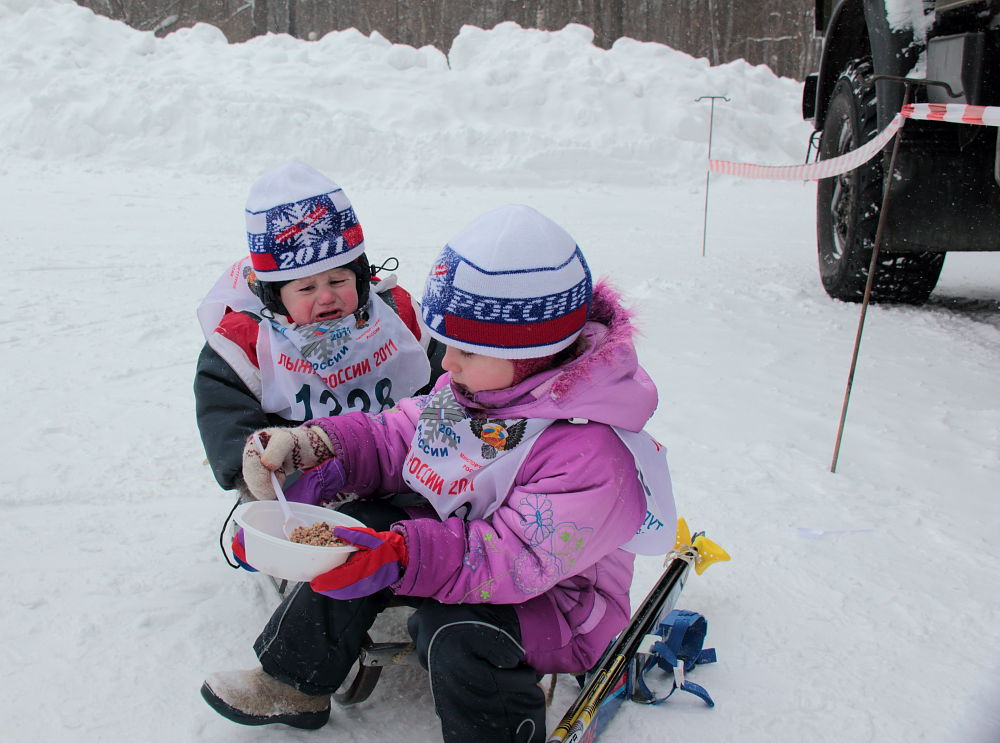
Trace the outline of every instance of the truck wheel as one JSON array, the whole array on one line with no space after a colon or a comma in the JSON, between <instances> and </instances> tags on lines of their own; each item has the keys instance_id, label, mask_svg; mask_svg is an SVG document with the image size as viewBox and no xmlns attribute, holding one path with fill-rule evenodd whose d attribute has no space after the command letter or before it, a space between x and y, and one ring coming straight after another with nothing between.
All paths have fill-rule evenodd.
<instances>
[{"instance_id":1,"label":"truck wheel","mask_svg":"<svg viewBox=\"0 0 1000 743\"><path fill-rule=\"evenodd\" d=\"M883 195L883 157L877 157L844 175L819 180L817 191L817 236L819 269L824 288L831 298L859 303L863 299ZM877 133L877 117L874 85L867 85L872 75L871 60L861 59L849 64L835 85L824 124L819 147L819 159L833 158L854 150L872 139ZM888 253L881 249L870 301L919 304L925 301L936 284L944 261L944 253Z\"/></svg>"}]
</instances>

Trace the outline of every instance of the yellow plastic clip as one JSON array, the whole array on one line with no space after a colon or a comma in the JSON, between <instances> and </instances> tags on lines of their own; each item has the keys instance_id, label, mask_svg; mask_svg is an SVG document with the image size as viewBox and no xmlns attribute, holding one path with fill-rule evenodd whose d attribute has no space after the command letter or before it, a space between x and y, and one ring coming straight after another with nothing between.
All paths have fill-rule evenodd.
<instances>
[{"instance_id":1,"label":"yellow plastic clip","mask_svg":"<svg viewBox=\"0 0 1000 743\"><path fill-rule=\"evenodd\" d=\"M681 552L693 547L692 542L691 532L687 524L685 519L682 517L678 519L674 549L675 552Z\"/></svg>"},{"instance_id":2,"label":"yellow plastic clip","mask_svg":"<svg viewBox=\"0 0 1000 743\"><path fill-rule=\"evenodd\" d=\"M731 560L730 555L717 543L703 535L699 535L692 540L691 532L684 518L679 518L676 533L674 553L681 554L693 554L695 571L699 576L709 567L717 562Z\"/></svg>"},{"instance_id":3,"label":"yellow plastic clip","mask_svg":"<svg viewBox=\"0 0 1000 743\"><path fill-rule=\"evenodd\" d=\"M702 535L695 538L693 545L697 553L695 568L696 574L700 575L709 567L717 562L726 561L731 560L730 556L722 547L712 540Z\"/></svg>"}]
</instances>

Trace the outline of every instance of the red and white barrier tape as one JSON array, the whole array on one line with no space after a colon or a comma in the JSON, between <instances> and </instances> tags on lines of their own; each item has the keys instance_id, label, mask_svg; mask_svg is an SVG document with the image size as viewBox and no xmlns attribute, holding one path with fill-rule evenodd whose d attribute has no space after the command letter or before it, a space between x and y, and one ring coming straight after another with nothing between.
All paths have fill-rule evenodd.
<instances>
[{"instance_id":1,"label":"red and white barrier tape","mask_svg":"<svg viewBox=\"0 0 1000 743\"><path fill-rule=\"evenodd\" d=\"M903 124L905 118L994 126L1000 126L1000 107L975 106L959 104L907 104L893 119L885 129L869 142L861 147L838 157L798 166L767 166L749 163L740 163L723 160L709 160L709 171L747 178L778 180L812 180L836 176L848 172L872 159L889 141Z\"/></svg>"},{"instance_id":2,"label":"red and white barrier tape","mask_svg":"<svg viewBox=\"0 0 1000 743\"><path fill-rule=\"evenodd\" d=\"M897 114L885 129L873 139L861 147L838 157L798 166L767 166L749 163L739 163L722 160L709 160L709 171L748 178L779 180L811 180L839 175L854 169L869 160L881 151L903 124L903 117Z\"/></svg>"},{"instance_id":3,"label":"red and white barrier tape","mask_svg":"<svg viewBox=\"0 0 1000 743\"><path fill-rule=\"evenodd\" d=\"M971 124L991 126L1000 126L1000 107L979 106L958 104L923 103L921 104L908 104L902 108L901 115L906 118Z\"/></svg>"}]
</instances>

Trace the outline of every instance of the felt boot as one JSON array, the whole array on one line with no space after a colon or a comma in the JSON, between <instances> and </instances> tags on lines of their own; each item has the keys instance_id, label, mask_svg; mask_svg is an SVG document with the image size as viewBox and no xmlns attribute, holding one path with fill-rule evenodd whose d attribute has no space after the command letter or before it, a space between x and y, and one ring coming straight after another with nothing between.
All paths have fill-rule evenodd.
<instances>
[{"instance_id":1,"label":"felt boot","mask_svg":"<svg viewBox=\"0 0 1000 743\"><path fill-rule=\"evenodd\" d=\"M208 704L221 715L237 723L247 725L262 725L279 723L302 729L318 729L327 723L330 713L330 696L310 696L269 676L260 668L249 670L239 670L210 674L201 687L201 694Z\"/></svg>"}]
</instances>

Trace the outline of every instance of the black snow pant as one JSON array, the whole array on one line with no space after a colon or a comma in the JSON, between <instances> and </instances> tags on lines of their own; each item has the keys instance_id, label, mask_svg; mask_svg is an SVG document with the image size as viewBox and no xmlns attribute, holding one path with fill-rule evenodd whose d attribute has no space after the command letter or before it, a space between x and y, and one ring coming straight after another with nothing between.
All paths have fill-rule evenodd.
<instances>
[{"instance_id":1,"label":"black snow pant","mask_svg":"<svg viewBox=\"0 0 1000 743\"><path fill-rule=\"evenodd\" d=\"M424 598L397 596L387 589L373 595L346 601L336 600L314 592L304 582L292 589L271 617L254 646L265 673L310 695L331 695L341 686L359 654L366 635L379 613L392 602L408 604L416 609L407 622L421 664L429 672L431 688L445 743L501 743L539 743L545 740L545 702L535 669L525 664L518 619L513 606L483 604L451 605ZM355 501L340 508L376 530L385 530L393 523L407 518L406 512L383 501Z\"/></svg>"}]
</instances>

